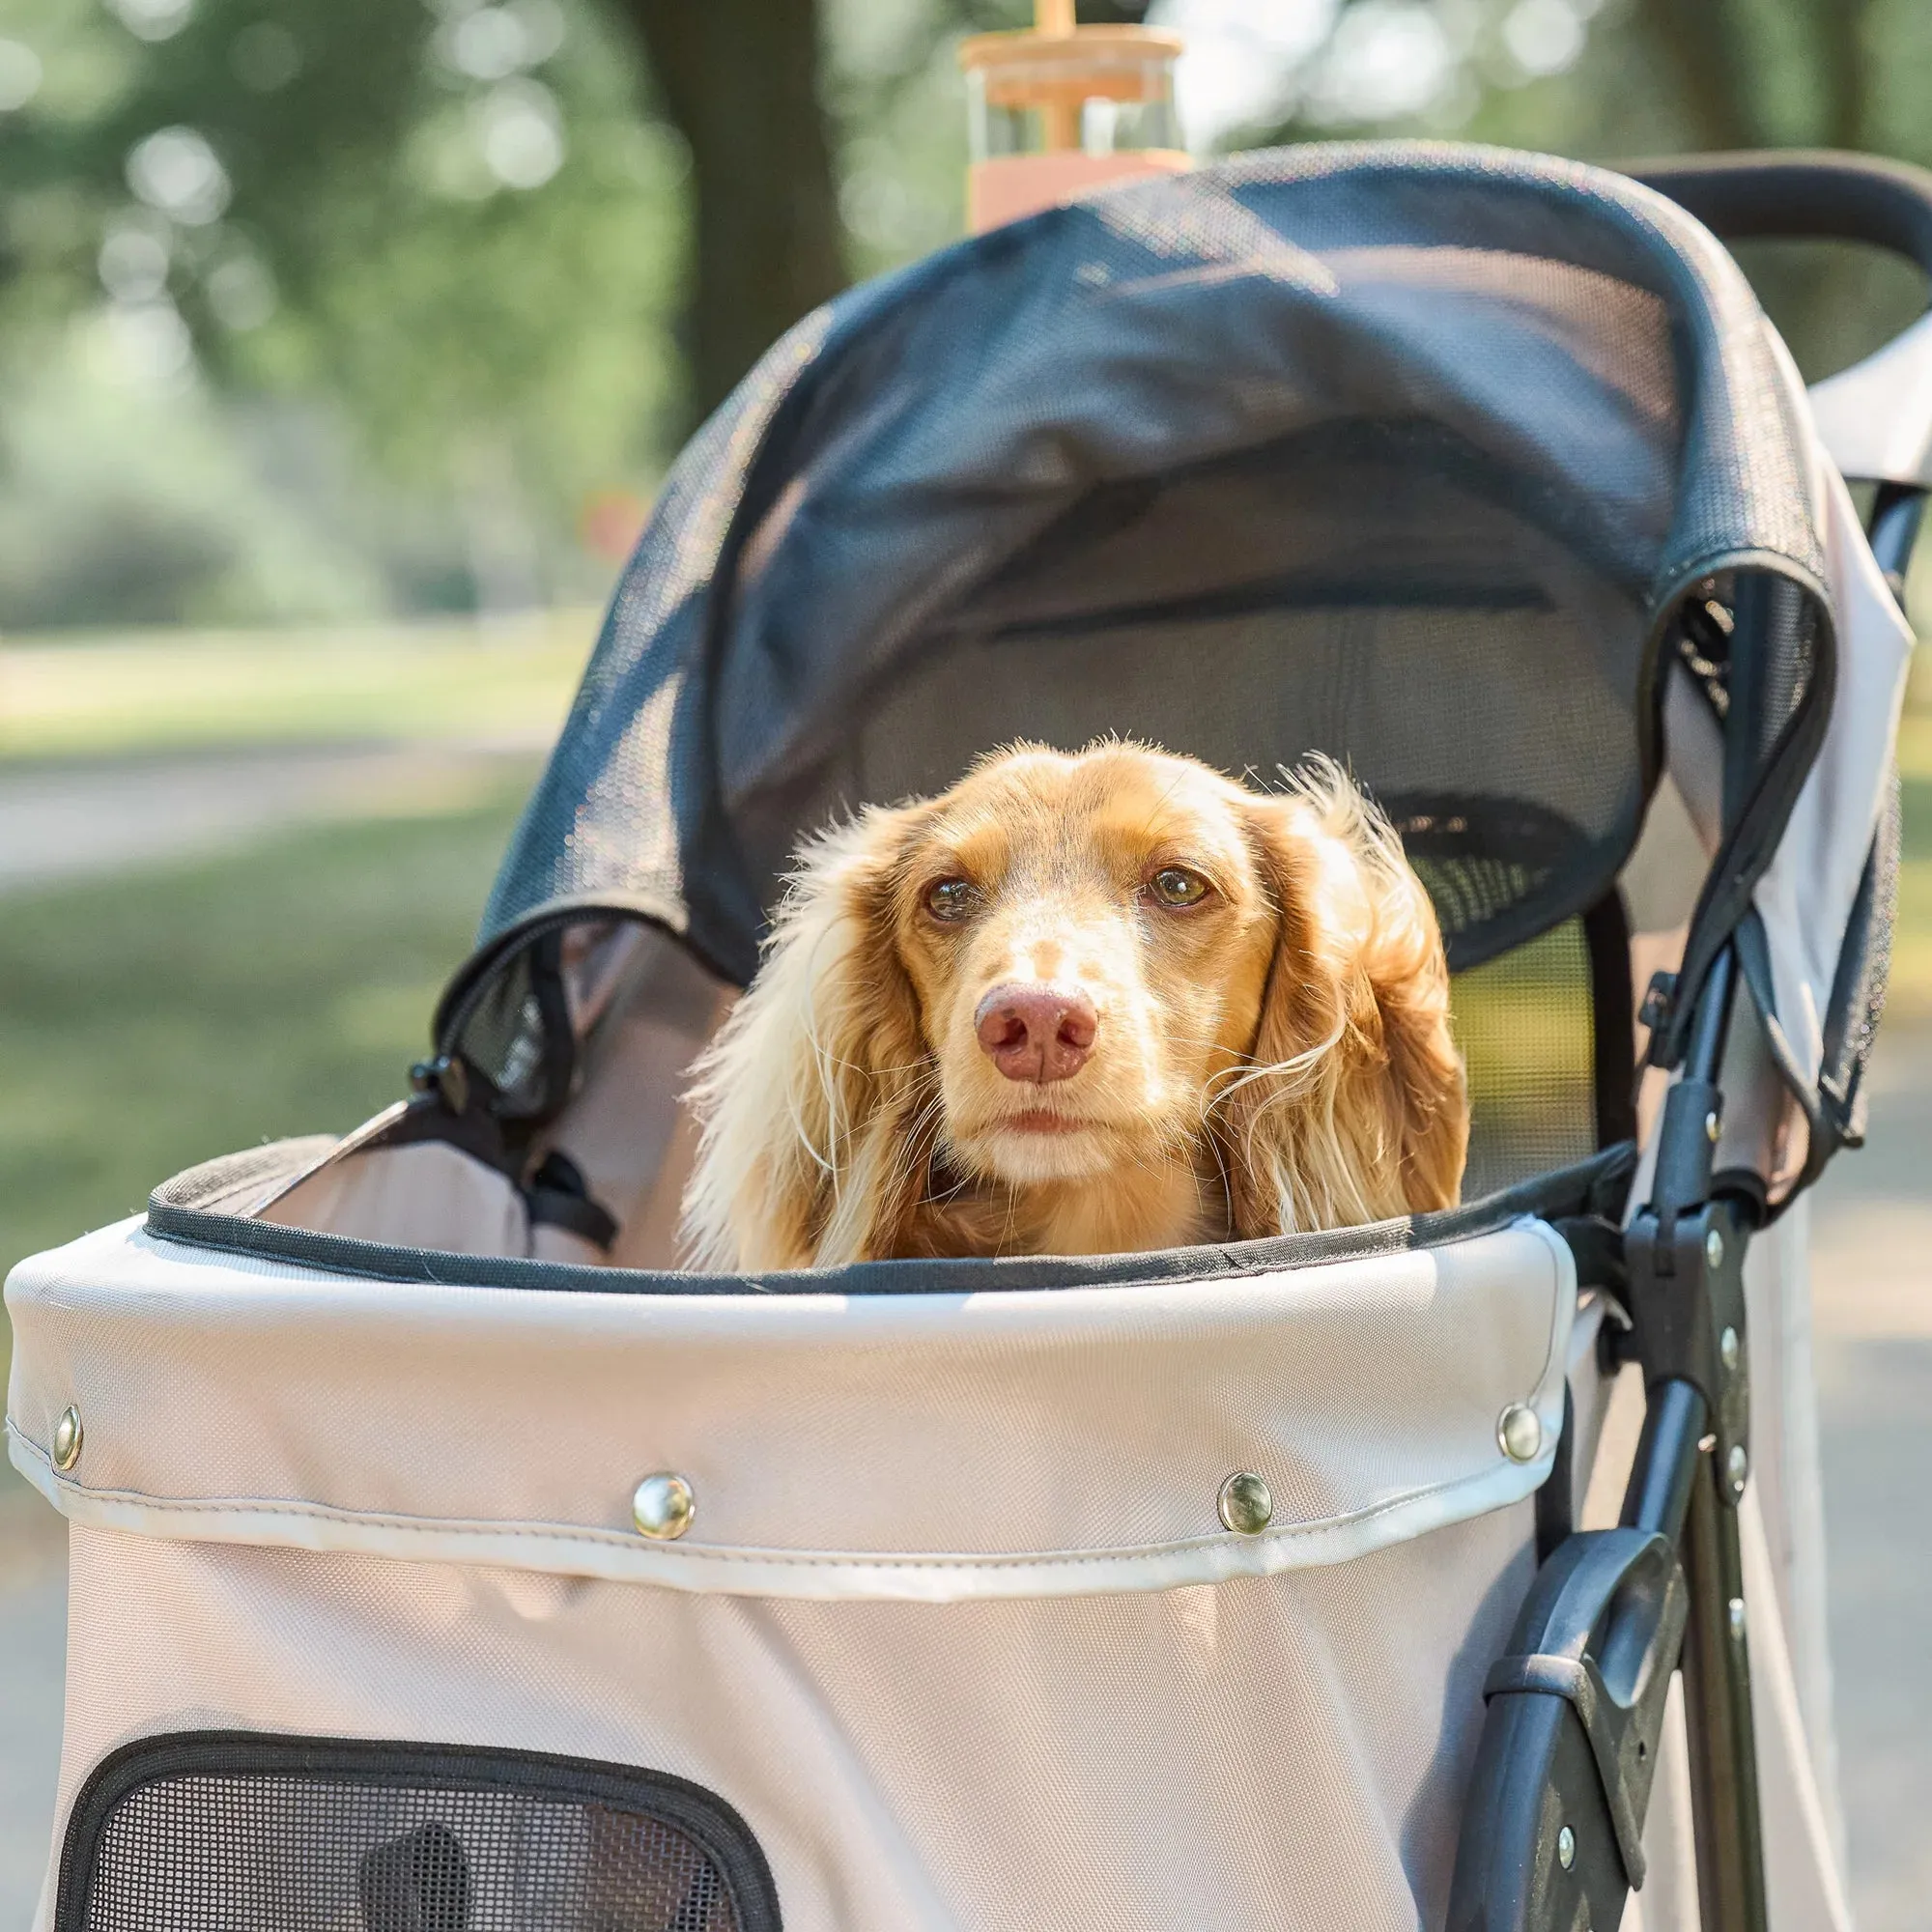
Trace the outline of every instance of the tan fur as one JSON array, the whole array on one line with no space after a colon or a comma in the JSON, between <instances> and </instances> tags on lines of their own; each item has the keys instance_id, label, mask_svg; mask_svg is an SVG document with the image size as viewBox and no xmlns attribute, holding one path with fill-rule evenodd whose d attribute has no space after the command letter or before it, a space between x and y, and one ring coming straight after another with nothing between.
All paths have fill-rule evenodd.
<instances>
[{"instance_id":1,"label":"tan fur","mask_svg":"<svg viewBox=\"0 0 1932 1932\"><path fill-rule=\"evenodd\" d=\"M1350 1225L1455 1204L1468 1137L1463 1069L1449 1034L1447 970L1433 910L1389 827L1338 768L1321 760L1264 797L1196 762L1113 742L1071 755L1022 745L985 760L942 798L866 813L805 847L758 975L699 1065L693 1100L702 1131L685 1205L684 1244L694 1266L724 1270L790 1268L901 1256L1117 1252ZM1044 1087L1004 1078L978 1045L973 1014L995 984L1077 981L1099 1014L1092 1058L1070 1078ZM981 896L970 920L942 923L926 911L926 892L942 876L970 879ZM1155 872L1179 865L1210 882L1202 903L1177 912L1149 895ZM1042 1113L1066 1130L1037 1131Z\"/></svg>"}]
</instances>

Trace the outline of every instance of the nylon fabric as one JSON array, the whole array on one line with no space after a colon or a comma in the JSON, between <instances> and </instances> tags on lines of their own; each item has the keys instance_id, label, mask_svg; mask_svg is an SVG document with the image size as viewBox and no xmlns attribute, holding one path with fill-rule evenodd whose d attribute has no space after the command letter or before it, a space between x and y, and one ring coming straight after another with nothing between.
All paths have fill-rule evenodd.
<instances>
[{"instance_id":1,"label":"nylon fabric","mask_svg":"<svg viewBox=\"0 0 1932 1932\"><path fill-rule=\"evenodd\" d=\"M1848 920L1890 782L1893 751L1914 638L1865 542L1847 488L1821 450L1815 450L1812 479L1829 551L1829 570L1838 612L1837 692L1823 745L1753 898L1766 929L1778 1021L1804 1073L1815 1082L1823 1057L1825 1023Z\"/></svg>"},{"instance_id":2,"label":"nylon fabric","mask_svg":"<svg viewBox=\"0 0 1932 1932\"><path fill-rule=\"evenodd\" d=\"M1036 1932L1043 1924L1154 1932L1189 1925L1388 1928L1410 1932L1441 1920L1460 1793L1480 1723L1482 1669L1503 1641L1529 1577L1527 1503L1334 1570L1141 1596L951 1605L772 1603L366 1557L191 1545L79 1529L74 1533L68 1748L61 1806L103 1752L131 1738L186 1724L520 1747L667 1771L715 1791L742 1814L772 1864L787 1932Z\"/></svg>"},{"instance_id":3,"label":"nylon fabric","mask_svg":"<svg viewBox=\"0 0 1932 1932\"><path fill-rule=\"evenodd\" d=\"M938 1599L1150 1590L1344 1560L1529 1495L1554 1455L1576 1287L1570 1251L1539 1222L1459 1242L1321 1266L1167 1283L970 1294L622 1296L354 1280L246 1259L215 1264L124 1226L16 1268L7 1291L16 1340L9 1411L14 1460L74 1520L176 1537L350 1548L642 1580L706 1593ZM630 1525L632 1488L660 1469L684 1474L698 1498L695 1526L677 1543L649 1543ZM1264 1476L1274 1509L1264 1533L1233 1536L1216 1516L1219 1486L1237 1469ZM1513 1403L1535 1407L1543 1453L1520 1463L1500 1448L1497 1418ZM49 1444L70 1402L85 1418L85 1449L71 1473L53 1469Z\"/></svg>"}]
</instances>

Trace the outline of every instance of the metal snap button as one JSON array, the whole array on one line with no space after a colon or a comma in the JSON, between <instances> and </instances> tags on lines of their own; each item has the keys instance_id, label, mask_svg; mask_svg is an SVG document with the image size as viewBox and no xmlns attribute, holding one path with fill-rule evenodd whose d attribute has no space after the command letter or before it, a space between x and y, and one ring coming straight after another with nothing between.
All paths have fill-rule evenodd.
<instances>
[{"instance_id":1,"label":"metal snap button","mask_svg":"<svg viewBox=\"0 0 1932 1932\"><path fill-rule=\"evenodd\" d=\"M639 1533L654 1540L676 1540L686 1533L696 1517L695 1493L685 1477L666 1471L645 1477L638 1485L633 1497L633 1520Z\"/></svg>"},{"instance_id":2,"label":"metal snap button","mask_svg":"<svg viewBox=\"0 0 1932 1932\"><path fill-rule=\"evenodd\" d=\"M1513 1404L1504 1410L1497 1425L1497 1440L1504 1454L1514 1462L1526 1463L1537 1459L1543 1445L1543 1428L1535 1410L1525 1405Z\"/></svg>"},{"instance_id":3,"label":"metal snap button","mask_svg":"<svg viewBox=\"0 0 1932 1932\"><path fill-rule=\"evenodd\" d=\"M1225 1527L1236 1534L1249 1536L1260 1534L1270 1522L1272 1512L1272 1498L1268 1486L1261 1476L1252 1472L1243 1471L1231 1474L1220 1487L1217 1502L1218 1515Z\"/></svg>"},{"instance_id":4,"label":"metal snap button","mask_svg":"<svg viewBox=\"0 0 1932 1932\"><path fill-rule=\"evenodd\" d=\"M55 1468L63 1474L71 1472L78 1462L83 1447L84 1432L80 1414L76 1406L69 1405L57 1421L52 1439L52 1459Z\"/></svg>"}]
</instances>

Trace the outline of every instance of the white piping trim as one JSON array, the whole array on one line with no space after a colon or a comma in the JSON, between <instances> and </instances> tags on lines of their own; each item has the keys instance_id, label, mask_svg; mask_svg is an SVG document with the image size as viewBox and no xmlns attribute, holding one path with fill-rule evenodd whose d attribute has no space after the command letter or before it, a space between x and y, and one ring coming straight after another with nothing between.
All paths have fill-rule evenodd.
<instances>
[{"instance_id":1,"label":"white piping trim","mask_svg":"<svg viewBox=\"0 0 1932 1932\"><path fill-rule=\"evenodd\" d=\"M1164 1545L1098 1551L904 1554L651 1546L625 1532L552 1523L437 1520L257 1499L176 1499L87 1489L61 1479L39 1447L9 1424L10 1455L16 1467L74 1524L172 1540L376 1555L410 1561L496 1567L642 1584L698 1594L825 1600L950 1601L1125 1594L1214 1583L1344 1562L1523 1500L1549 1475L1555 1436L1546 1424L1552 1449L1533 1463L1516 1464L1499 1455L1494 1467L1347 1515L1290 1524L1251 1538L1224 1533Z\"/></svg>"}]
</instances>

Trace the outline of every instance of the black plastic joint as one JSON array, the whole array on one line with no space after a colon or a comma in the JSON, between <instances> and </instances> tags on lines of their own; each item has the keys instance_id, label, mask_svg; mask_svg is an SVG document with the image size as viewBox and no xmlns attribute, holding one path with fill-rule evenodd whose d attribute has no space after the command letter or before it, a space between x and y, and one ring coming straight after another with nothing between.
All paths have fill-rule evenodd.
<instances>
[{"instance_id":1,"label":"black plastic joint","mask_svg":"<svg viewBox=\"0 0 1932 1932\"><path fill-rule=\"evenodd\" d=\"M1690 1383L1702 1398L1712 1422L1720 1496L1733 1508L1741 1501L1748 1472L1749 1387L1743 1267L1748 1234L1735 1205L1721 1198L1692 1212L1671 1213L1647 1207L1630 1223L1625 1239L1635 1358L1642 1364L1647 1390L1675 1379Z\"/></svg>"},{"instance_id":2,"label":"black plastic joint","mask_svg":"<svg viewBox=\"0 0 1932 1932\"><path fill-rule=\"evenodd\" d=\"M433 1058L414 1063L409 1070L409 1084L416 1095L434 1095L440 1098L449 1113L459 1117L465 1113L469 1099L469 1084L467 1066L461 1057L440 1054Z\"/></svg>"},{"instance_id":3,"label":"black plastic joint","mask_svg":"<svg viewBox=\"0 0 1932 1932\"><path fill-rule=\"evenodd\" d=\"M1673 1014L1678 980L1674 973L1661 970L1653 974L1638 1009L1637 1020L1649 1033L1648 1065L1662 1065L1665 1039Z\"/></svg>"},{"instance_id":4,"label":"black plastic joint","mask_svg":"<svg viewBox=\"0 0 1932 1932\"><path fill-rule=\"evenodd\" d=\"M1715 1157L1721 1129L1722 1096L1713 1080L1685 1077L1674 1083L1666 1092L1658 1137L1657 1164L1651 1193L1651 1205L1663 1213L1672 1213L1702 1204L1709 1198Z\"/></svg>"},{"instance_id":5,"label":"black plastic joint","mask_svg":"<svg viewBox=\"0 0 1932 1932\"><path fill-rule=\"evenodd\" d=\"M1638 1528L1573 1535L1539 1572L1513 1634L1510 1651L1492 1668L1485 1689L1488 1711L1465 1812L1451 1893L1449 1932L1547 1932L1547 1928L1618 1924L1627 1893L1643 1880L1642 1829L1656 1770L1669 1684L1681 1651L1690 1602L1684 1576L1669 1539Z\"/></svg>"}]
</instances>

